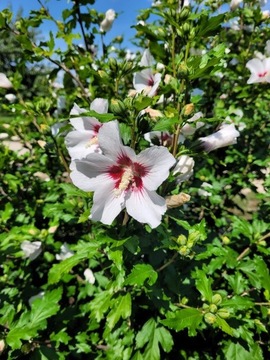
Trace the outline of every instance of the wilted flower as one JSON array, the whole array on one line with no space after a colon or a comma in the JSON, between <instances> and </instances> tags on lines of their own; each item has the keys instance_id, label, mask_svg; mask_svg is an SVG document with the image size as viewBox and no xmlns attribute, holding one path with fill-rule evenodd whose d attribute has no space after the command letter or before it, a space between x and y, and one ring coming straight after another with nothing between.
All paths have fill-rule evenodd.
<instances>
[{"instance_id":1,"label":"wilted flower","mask_svg":"<svg viewBox=\"0 0 270 360\"><path fill-rule=\"evenodd\" d=\"M16 95L11 93L7 94L6 93L5 97L10 103L14 103L16 99Z\"/></svg>"},{"instance_id":2,"label":"wilted flower","mask_svg":"<svg viewBox=\"0 0 270 360\"><path fill-rule=\"evenodd\" d=\"M247 82L248 84L255 83L266 82L270 83L270 58L266 58L262 59L255 58L253 59L248 61L246 65L246 67L250 70L251 74L251 75Z\"/></svg>"},{"instance_id":3,"label":"wilted flower","mask_svg":"<svg viewBox=\"0 0 270 360\"><path fill-rule=\"evenodd\" d=\"M212 193L204 189L210 189L214 187L210 184L206 182L203 182L200 189L198 189L198 195L201 196L207 197L212 195Z\"/></svg>"},{"instance_id":4,"label":"wilted flower","mask_svg":"<svg viewBox=\"0 0 270 360\"><path fill-rule=\"evenodd\" d=\"M84 272L85 280L91 284L94 284L95 282L95 278L93 273L91 269L87 268Z\"/></svg>"},{"instance_id":5,"label":"wilted flower","mask_svg":"<svg viewBox=\"0 0 270 360\"><path fill-rule=\"evenodd\" d=\"M69 249L69 247L67 243L63 243L65 244L61 245L60 252L60 254L56 254L56 259L59 260L64 260L68 258L69 258L74 255L74 252L73 251Z\"/></svg>"},{"instance_id":6,"label":"wilted flower","mask_svg":"<svg viewBox=\"0 0 270 360\"><path fill-rule=\"evenodd\" d=\"M92 117L86 117L76 117L70 118L70 122L76 130L69 132L65 139L65 142L69 153L72 159L80 159L85 157L89 154L95 152L100 152L97 135L102 125L96 118ZM108 112L108 101L101 98L96 98L91 104L90 109L102 114ZM79 115L86 112L86 110L79 107L76 103L72 109L70 115Z\"/></svg>"},{"instance_id":7,"label":"wilted flower","mask_svg":"<svg viewBox=\"0 0 270 360\"><path fill-rule=\"evenodd\" d=\"M39 241L29 242L31 241L26 240L21 243L21 248L24 253L25 258L29 258L31 261L35 259L39 256L42 251L42 243Z\"/></svg>"},{"instance_id":8,"label":"wilted flower","mask_svg":"<svg viewBox=\"0 0 270 360\"><path fill-rule=\"evenodd\" d=\"M168 208L176 208L183 205L190 200L190 195L181 192L181 193L174 195L166 196L165 201L166 199L166 204Z\"/></svg>"},{"instance_id":9,"label":"wilted flower","mask_svg":"<svg viewBox=\"0 0 270 360\"><path fill-rule=\"evenodd\" d=\"M112 9L108 9L105 14L105 18L102 21L100 25L100 31L103 32L107 32L111 29L116 16L116 14L114 10Z\"/></svg>"},{"instance_id":10,"label":"wilted flower","mask_svg":"<svg viewBox=\"0 0 270 360\"><path fill-rule=\"evenodd\" d=\"M208 136L199 138L205 150L205 151L209 152L219 148L231 145L236 144L237 140L237 138L240 134L236 129L234 125L235 124L223 124L220 129L220 130Z\"/></svg>"},{"instance_id":11,"label":"wilted flower","mask_svg":"<svg viewBox=\"0 0 270 360\"><path fill-rule=\"evenodd\" d=\"M195 164L193 158L187 155L181 155L178 159L178 161L174 169L173 170L173 176L179 173L181 174L176 177L176 181L178 184L183 182L187 180L192 176L193 172L193 168Z\"/></svg>"},{"instance_id":12,"label":"wilted flower","mask_svg":"<svg viewBox=\"0 0 270 360\"><path fill-rule=\"evenodd\" d=\"M151 68L151 67L153 63L153 58L149 50L147 49L146 49L143 54L140 64L140 66L145 67L142 71L134 74L133 83L135 89L138 93L142 93L147 96L152 97L156 95L158 87L161 81L161 75L160 73L156 73L154 74Z\"/></svg>"},{"instance_id":13,"label":"wilted flower","mask_svg":"<svg viewBox=\"0 0 270 360\"><path fill-rule=\"evenodd\" d=\"M169 147L172 145L173 141L173 135L166 131L152 131L144 134L144 139L149 142L151 146L155 145L159 145ZM185 139L184 138L181 134L178 139L178 143L183 143Z\"/></svg>"},{"instance_id":14,"label":"wilted flower","mask_svg":"<svg viewBox=\"0 0 270 360\"><path fill-rule=\"evenodd\" d=\"M202 112L198 112L192 116L194 117L189 118L186 123L181 129L181 133L185 136L193 135L196 131L198 129L205 125L204 122L198 121L197 120L202 117L204 116Z\"/></svg>"},{"instance_id":15,"label":"wilted flower","mask_svg":"<svg viewBox=\"0 0 270 360\"><path fill-rule=\"evenodd\" d=\"M80 160L76 160L71 163L71 172L70 176L74 184L79 188L85 191L94 191L93 204L90 218L95 221L100 221L109 226L119 213L125 208L128 214L139 222L149 224L153 229L160 224L162 215L165 213L166 209L165 199L158 195L155 191L168 176L170 167L176 162L174 158L165 147L154 146L143 151L138 155L129 147L123 145L121 140L117 121L112 121L103 125L99 132L99 145L103 154L94 153L90 154L84 159Z\"/></svg>"},{"instance_id":16,"label":"wilted flower","mask_svg":"<svg viewBox=\"0 0 270 360\"><path fill-rule=\"evenodd\" d=\"M12 83L10 81L4 73L0 73L0 88L4 88L8 89L13 87Z\"/></svg>"}]
</instances>

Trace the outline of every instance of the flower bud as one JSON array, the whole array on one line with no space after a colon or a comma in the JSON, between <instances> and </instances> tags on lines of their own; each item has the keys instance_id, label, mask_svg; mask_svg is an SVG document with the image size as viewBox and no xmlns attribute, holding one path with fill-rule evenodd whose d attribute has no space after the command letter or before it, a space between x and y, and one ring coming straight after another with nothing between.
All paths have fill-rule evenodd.
<instances>
[{"instance_id":1,"label":"flower bud","mask_svg":"<svg viewBox=\"0 0 270 360\"><path fill-rule=\"evenodd\" d=\"M5 347L5 342L2 338L0 341L0 354L4 351Z\"/></svg>"},{"instance_id":2,"label":"flower bud","mask_svg":"<svg viewBox=\"0 0 270 360\"><path fill-rule=\"evenodd\" d=\"M116 73L118 70L118 66L117 62L115 58L109 58L109 62L108 63L111 70Z\"/></svg>"},{"instance_id":3,"label":"flower bud","mask_svg":"<svg viewBox=\"0 0 270 360\"><path fill-rule=\"evenodd\" d=\"M204 316L204 318L205 322L211 325L215 323L216 321L216 316L214 314L210 313L206 313Z\"/></svg>"},{"instance_id":4,"label":"flower bud","mask_svg":"<svg viewBox=\"0 0 270 360\"><path fill-rule=\"evenodd\" d=\"M116 115L120 115L125 113L126 109L126 108L123 102L117 99L112 99L111 101L110 108L112 112Z\"/></svg>"},{"instance_id":5,"label":"flower bud","mask_svg":"<svg viewBox=\"0 0 270 360\"><path fill-rule=\"evenodd\" d=\"M217 313L218 315L219 316L224 319L226 319L230 317L230 313L228 309L222 308L220 309L219 309Z\"/></svg>"},{"instance_id":6,"label":"flower bud","mask_svg":"<svg viewBox=\"0 0 270 360\"><path fill-rule=\"evenodd\" d=\"M194 104L192 103L188 103L190 104L187 104L184 108L183 112L185 116L187 116L191 114L192 112L193 114L194 108Z\"/></svg>"},{"instance_id":7,"label":"flower bud","mask_svg":"<svg viewBox=\"0 0 270 360\"><path fill-rule=\"evenodd\" d=\"M212 296L212 303L216 305L218 305L222 302L222 298L220 294L216 294Z\"/></svg>"},{"instance_id":8,"label":"flower bud","mask_svg":"<svg viewBox=\"0 0 270 360\"><path fill-rule=\"evenodd\" d=\"M210 312L212 313L216 313L217 311L217 306L214 304L210 304L209 309Z\"/></svg>"},{"instance_id":9,"label":"flower bud","mask_svg":"<svg viewBox=\"0 0 270 360\"><path fill-rule=\"evenodd\" d=\"M185 7L187 6L183 7L181 11L178 16L178 17L181 22L184 22L189 16L190 11L189 7Z\"/></svg>"}]
</instances>

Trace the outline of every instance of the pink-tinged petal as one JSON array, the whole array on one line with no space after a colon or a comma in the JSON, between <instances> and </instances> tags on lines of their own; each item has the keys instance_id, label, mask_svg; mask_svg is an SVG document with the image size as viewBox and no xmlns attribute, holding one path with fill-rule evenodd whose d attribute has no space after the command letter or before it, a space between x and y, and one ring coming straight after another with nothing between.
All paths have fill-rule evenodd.
<instances>
[{"instance_id":1,"label":"pink-tinged petal","mask_svg":"<svg viewBox=\"0 0 270 360\"><path fill-rule=\"evenodd\" d=\"M264 67L263 62L259 59L255 58L250 60L249 60L246 65L246 67L252 72L250 73L258 74L264 71Z\"/></svg>"},{"instance_id":2,"label":"pink-tinged petal","mask_svg":"<svg viewBox=\"0 0 270 360\"><path fill-rule=\"evenodd\" d=\"M149 96L155 96L157 92L157 90L161 81L161 75L160 73L156 73L154 76L154 83L151 90L148 95Z\"/></svg>"},{"instance_id":3,"label":"pink-tinged petal","mask_svg":"<svg viewBox=\"0 0 270 360\"><path fill-rule=\"evenodd\" d=\"M154 81L152 77L152 71L144 72L143 71L139 73L135 73L133 79L133 85L135 89L139 92L143 91L144 90L148 87L153 85Z\"/></svg>"},{"instance_id":4,"label":"pink-tinged petal","mask_svg":"<svg viewBox=\"0 0 270 360\"><path fill-rule=\"evenodd\" d=\"M151 67L154 61L153 57L150 52L149 49L146 49L143 54L140 62L140 66Z\"/></svg>"},{"instance_id":5,"label":"pink-tinged petal","mask_svg":"<svg viewBox=\"0 0 270 360\"><path fill-rule=\"evenodd\" d=\"M268 57L269 58L265 58L262 60L264 68L268 73L270 70L270 58Z\"/></svg>"},{"instance_id":6,"label":"pink-tinged petal","mask_svg":"<svg viewBox=\"0 0 270 360\"><path fill-rule=\"evenodd\" d=\"M166 147L160 146L154 146L141 152L137 157L136 161L146 167L148 171L146 175L144 176L143 181L144 187L150 190L156 190L158 186L160 186L163 181L169 176L169 169L174 165L176 161L174 157L170 153Z\"/></svg>"},{"instance_id":7,"label":"pink-tinged petal","mask_svg":"<svg viewBox=\"0 0 270 360\"><path fill-rule=\"evenodd\" d=\"M70 118L70 122L75 129L81 131L87 130L92 131L98 132L98 131L102 124L95 118L89 117L84 117L78 116L80 117L72 117ZM81 108L76 104L75 103L70 113L71 116L74 116L82 114L87 112L88 111L82 108Z\"/></svg>"},{"instance_id":8,"label":"pink-tinged petal","mask_svg":"<svg viewBox=\"0 0 270 360\"><path fill-rule=\"evenodd\" d=\"M120 136L119 125L117 120L113 121L106 123L104 123L98 134L99 145L104 155L116 161L120 156L126 156L132 158L136 157L134 150L126 146L123 146L122 141Z\"/></svg>"},{"instance_id":9,"label":"pink-tinged petal","mask_svg":"<svg viewBox=\"0 0 270 360\"><path fill-rule=\"evenodd\" d=\"M91 131L83 131L85 132L77 131L70 131L65 138L65 140L66 146L71 158L74 159L80 159L85 158L88 154L96 152L101 152L100 148L99 150L99 145L94 140L92 144L91 141L95 136L95 134Z\"/></svg>"},{"instance_id":10,"label":"pink-tinged petal","mask_svg":"<svg viewBox=\"0 0 270 360\"><path fill-rule=\"evenodd\" d=\"M147 189L143 189L140 191L136 191L131 193L129 198L126 201L126 209L129 215L138 221L142 223L146 223L153 228L157 227L161 222L162 215L166 212L166 206L165 199L160 196L154 191L148 191Z\"/></svg>"},{"instance_id":11,"label":"pink-tinged petal","mask_svg":"<svg viewBox=\"0 0 270 360\"><path fill-rule=\"evenodd\" d=\"M111 160L100 154L95 153L88 155L86 159L72 161L70 166L71 172L70 177L75 186L85 191L94 191L99 188L104 183L110 183L114 185L114 181L107 175L107 170L114 164Z\"/></svg>"},{"instance_id":12,"label":"pink-tinged petal","mask_svg":"<svg viewBox=\"0 0 270 360\"><path fill-rule=\"evenodd\" d=\"M114 184L107 181L100 184L100 185L96 190L94 194L93 202L93 206L91 212L90 219L94 221L100 221L105 224L110 225L120 212L124 209L125 205L124 197L124 193L120 194L119 196L115 196L114 189Z\"/></svg>"},{"instance_id":13,"label":"pink-tinged petal","mask_svg":"<svg viewBox=\"0 0 270 360\"><path fill-rule=\"evenodd\" d=\"M100 114L103 114L108 112L108 100L101 98L95 98L91 104L90 109L95 111Z\"/></svg>"}]
</instances>

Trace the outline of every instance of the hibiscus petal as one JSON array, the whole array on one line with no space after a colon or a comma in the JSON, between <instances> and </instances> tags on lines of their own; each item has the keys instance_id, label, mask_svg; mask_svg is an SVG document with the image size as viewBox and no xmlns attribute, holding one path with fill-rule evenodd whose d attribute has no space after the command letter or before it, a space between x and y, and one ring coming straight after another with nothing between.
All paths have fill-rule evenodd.
<instances>
[{"instance_id":1,"label":"hibiscus petal","mask_svg":"<svg viewBox=\"0 0 270 360\"><path fill-rule=\"evenodd\" d=\"M255 58L250 60L249 60L246 65L246 66L251 72L252 73L258 74L264 72L264 68L265 70L263 63L260 59Z\"/></svg>"},{"instance_id":2,"label":"hibiscus petal","mask_svg":"<svg viewBox=\"0 0 270 360\"><path fill-rule=\"evenodd\" d=\"M144 89L149 87L149 83L153 82L152 81L152 71L147 69L149 71L145 71L145 70L139 73L135 73L133 79L133 85L135 89L139 92L143 91Z\"/></svg>"},{"instance_id":3,"label":"hibiscus petal","mask_svg":"<svg viewBox=\"0 0 270 360\"><path fill-rule=\"evenodd\" d=\"M167 148L160 146L154 146L143 151L137 156L136 161L143 165L148 169L148 173L144 176L143 181L144 186L149 190L156 190L159 185L169 176L169 169L174 165L176 161L174 157L170 153Z\"/></svg>"},{"instance_id":4,"label":"hibiscus petal","mask_svg":"<svg viewBox=\"0 0 270 360\"><path fill-rule=\"evenodd\" d=\"M89 154L95 152L97 152L99 147L98 144L91 144L90 142L93 137L95 133L91 131L83 131L85 132L77 131L70 131L72 132L68 133L65 139L66 146L70 155L72 159L80 159L84 158Z\"/></svg>"},{"instance_id":5,"label":"hibiscus petal","mask_svg":"<svg viewBox=\"0 0 270 360\"><path fill-rule=\"evenodd\" d=\"M113 193L114 187L114 183L108 182L100 182L100 186L95 191L93 200L94 202L91 211L90 219L94 221L100 221L106 225L110 225L120 212L124 209L125 205L124 196L124 192L119 196L115 196L114 191Z\"/></svg>"},{"instance_id":6,"label":"hibiscus petal","mask_svg":"<svg viewBox=\"0 0 270 360\"><path fill-rule=\"evenodd\" d=\"M136 220L142 223L146 223L153 228L157 227L161 222L162 215L166 212L166 204L165 199L160 196L154 191L149 191L146 189L142 189L142 191L132 192L129 197L126 201L126 207L128 214Z\"/></svg>"},{"instance_id":7,"label":"hibiscus petal","mask_svg":"<svg viewBox=\"0 0 270 360\"><path fill-rule=\"evenodd\" d=\"M110 182L110 183L114 184L113 180L107 175L107 169L114 164L111 160L100 154L93 153L89 155L85 159L72 161L70 166L71 172L70 177L75 186L85 191L94 191L100 187L102 183Z\"/></svg>"},{"instance_id":8,"label":"hibiscus petal","mask_svg":"<svg viewBox=\"0 0 270 360\"><path fill-rule=\"evenodd\" d=\"M86 130L95 131L101 124L96 118L90 117L72 117L71 119L70 117L70 122L75 129L78 130L82 131ZM76 104L75 103L70 113L71 116L78 115L82 114L87 112L88 111L82 108L81 108Z\"/></svg>"},{"instance_id":9,"label":"hibiscus petal","mask_svg":"<svg viewBox=\"0 0 270 360\"><path fill-rule=\"evenodd\" d=\"M150 67L152 66L154 60L153 57L150 52L149 49L146 49L143 53L140 63L141 66Z\"/></svg>"},{"instance_id":10,"label":"hibiscus petal","mask_svg":"<svg viewBox=\"0 0 270 360\"><path fill-rule=\"evenodd\" d=\"M95 98L91 104L90 109L96 111L98 113L103 114L108 112L108 100L106 99L100 98Z\"/></svg>"},{"instance_id":11,"label":"hibiscus petal","mask_svg":"<svg viewBox=\"0 0 270 360\"><path fill-rule=\"evenodd\" d=\"M118 121L111 121L104 124L100 130L98 135L99 145L104 155L111 159L116 160L120 157L126 156L132 159L135 157L135 152L130 148L126 146L123 146L120 134L119 128Z\"/></svg>"}]
</instances>

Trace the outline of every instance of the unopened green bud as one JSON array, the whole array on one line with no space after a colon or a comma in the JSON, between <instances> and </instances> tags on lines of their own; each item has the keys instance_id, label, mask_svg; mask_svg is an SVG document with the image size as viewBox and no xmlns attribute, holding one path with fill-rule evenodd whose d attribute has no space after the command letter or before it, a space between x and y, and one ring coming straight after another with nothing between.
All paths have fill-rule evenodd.
<instances>
[{"instance_id":1,"label":"unopened green bud","mask_svg":"<svg viewBox=\"0 0 270 360\"><path fill-rule=\"evenodd\" d=\"M188 241L194 243L200 238L200 232L198 231L194 231L190 233L188 237Z\"/></svg>"},{"instance_id":2,"label":"unopened green bud","mask_svg":"<svg viewBox=\"0 0 270 360\"><path fill-rule=\"evenodd\" d=\"M181 63L179 66L178 71L180 76L184 76L188 75L188 68L186 64L185 63Z\"/></svg>"},{"instance_id":3,"label":"unopened green bud","mask_svg":"<svg viewBox=\"0 0 270 360\"><path fill-rule=\"evenodd\" d=\"M185 35L189 34L190 30L191 29L190 24L186 23L184 23L182 27L183 32Z\"/></svg>"},{"instance_id":4,"label":"unopened green bud","mask_svg":"<svg viewBox=\"0 0 270 360\"><path fill-rule=\"evenodd\" d=\"M212 313L216 313L217 311L217 306L214 304L210 304L209 309L210 312Z\"/></svg>"},{"instance_id":5,"label":"unopened green bud","mask_svg":"<svg viewBox=\"0 0 270 360\"><path fill-rule=\"evenodd\" d=\"M181 22L184 22L189 16L190 11L189 7L185 6L186 7L183 7L181 11L178 16L178 17Z\"/></svg>"},{"instance_id":6,"label":"unopened green bud","mask_svg":"<svg viewBox=\"0 0 270 360\"><path fill-rule=\"evenodd\" d=\"M187 297L183 297L181 300L181 303L185 305L188 303L188 298Z\"/></svg>"},{"instance_id":7,"label":"unopened green bud","mask_svg":"<svg viewBox=\"0 0 270 360\"><path fill-rule=\"evenodd\" d=\"M229 313L228 309L222 308L220 309L219 309L217 313L221 318L225 319L230 317L230 311Z\"/></svg>"},{"instance_id":8,"label":"unopened green bud","mask_svg":"<svg viewBox=\"0 0 270 360\"><path fill-rule=\"evenodd\" d=\"M222 296L220 294L216 294L212 296L212 303L216 305L219 305L222 301Z\"/></svg>"},{"instance_id":9,"label":"unopened green bud","mask_svg":"<svg viewBox=\"0 0 270 360\"><path fill-rule=\"evenodd\" d=\"M183 235L179 235L176 241L177 243L177 244L181 245L185 245L187 241L186 237Z\"/></svg>"},{"instance_id":10,"label":"unopened green bud","mask_svg":"<svg viewBox=\"0 0 270 360\"><path fill-rule=\"evenodd\" d=\"M221 238L223 243L226 245L228 245L230 243L230 239L226 236L222 236Z\"/></svg>"},{"instance_id":11,"label":"unopened green bud","mask_svg":"<svg viewBox=\"0 0 270 360\"><path fill-rule=\"evenodd\" d=\"M99 76L103 79L108 79L108 75L107 72L106 72L103 70L98 70L98 72Z\"/></svg>"},{"instance_id":12,"label":"unopened green bud","mask_svg":"<svg viewBox=\"0 0 270 360\"><path fill-rule=\"evenodd\" d=\"M115 58L109 58L109 62L108 63L111 70L116 73L118 71L118 67L117 62Z\"/></svg>"},{"instance_id":13,"label":"unopened green bud","mask_svg":"<svg viewBox=\"0 0 270 360\"><path fill-rule=\"evenodd\" d=\"M124 113L125 113L126 109L126 108L123 102L117 99L112 99L111 101L110 108L112 112L116 115L120 115Z\"/></svg>"},{"instance_id":14,"label":"unopened green bud","mask_svg":"<svg viewBox=\"0 0 270 360\"><path fill-rule=\"evenodd\" d=\"M215 323L216 321L216 316L214 314L210 313L206 313L204 316L204 318L205 322L211 325Z\"/></svg>"},{"instance_id":15,"label":"unopened green bud","mask_svg":"<svg viewBox=\"0 0 270 360\"><path fill-rule=\"evenodd\" d=\"M179 249L179 253L183 256L185 256L189 255L190 251L187 246L183 246Z\"/></svg>"}]
</instances>

